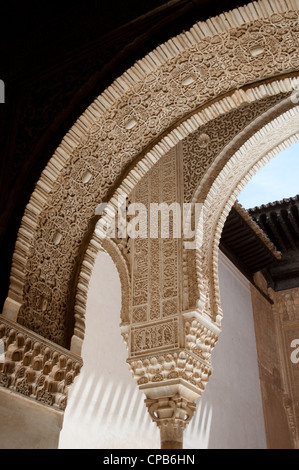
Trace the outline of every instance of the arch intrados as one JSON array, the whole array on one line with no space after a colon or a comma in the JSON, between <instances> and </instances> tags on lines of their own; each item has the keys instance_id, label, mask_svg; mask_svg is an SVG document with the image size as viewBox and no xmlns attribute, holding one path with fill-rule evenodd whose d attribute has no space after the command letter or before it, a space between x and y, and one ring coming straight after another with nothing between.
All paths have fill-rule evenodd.
<instances>
[{"instance_id":1,"label":"arch intrados","mask_svg":"<svg viewBox=\"0 0 299 470\"><path fill-rule=\"evenodd\" d=\"M214 302L212 307L213 315L213 320L220 324L222 315L220 305L220 296L218 274L218 264L219 244L223 227L226 219L233 205L236 201L240 193L249 181L261 168L282 151L299 140L299 122L298 118L299 110L299 106L296 106L272 120L256 132L235 152L215 179L205 199L203 206L204 214L213 214L214 224L209 224L210 229L212 225L212 232L209 237L208 247L204 255L198 253L196 258L197 264L197 272L198 284L202 285L202 265L204 263L209 272L211 285L210 292ZM225 191L225 187L230 175L238 168L244 168L240 173L237 181L233 181ZM207 231L207 227L204 220L203 227L203 232ZM200 200L200 191L197 191L197 196ZM219 210L219 203L222 199L222 204ZM207 239L204 239L204 243L207 243Z\"/></svg>"},{"instance_id":2,"label":"arch intrados","mask_svg":"<svg viewBox=\"0 0 299 470\"><path fill-rule=\"evenodd\" d=\"M125 337L125 326L130 323L130 306L129 302L130 288L130 277L126 260L115 242L108 238L100 240L94 232L85 252L81 268L79 280L77 285L76 296L75 319L75 324L74 331L71 342L71 350L75 353L80 354L85 334L85 319L86 305L89 286L89 282L91 278L95 261L97 256L100 251L106 252L110 257L116 267L119 276L121 288L121 308L120 315L122 332Z\"/></svg>"}]
</instances>

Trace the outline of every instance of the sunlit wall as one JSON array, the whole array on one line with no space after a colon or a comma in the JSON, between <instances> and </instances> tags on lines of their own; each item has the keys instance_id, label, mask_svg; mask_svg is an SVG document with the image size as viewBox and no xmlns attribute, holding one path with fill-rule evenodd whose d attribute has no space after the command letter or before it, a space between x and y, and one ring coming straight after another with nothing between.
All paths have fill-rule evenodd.
<instances>
[{"instance_id":1,"label":"sunlit wall","mask_svg":"<svg viewBox=\"0 0 299 470\"><path fill-rule=\"evenodd\" d=\"M71 391L64 419L64 423L60 438L60 448L102 449L125 448L159 448L159 430L152 422L146 410L143 402L145 397L137 388L126 361L127 351L120 332L121 289L118 272L109 255L100 252L96 260L91 280L87 302L86 325L86 330L82 353L84 365Z\"/></svg>"},{"instance_id":2,"label":"sunlit wall","mask_svg":"<svg viewBox=\"0 0 299 470\"><path fill-rule=\"evenodd\" d=\"M60 438L59 448L103 449L145 448L150 449L159 448L159 433L157 427L150 419L143 402L145 397L137 388L126 363L127 352L119 329L121 300L120 283L117 271L110 257L104 253L100 253L97 258L90 284L87 306L85 341L83 347L84 366L71 391ZM198 402L197 411L184 435L184 448L265 448L266 444L258 372L249 283L224 256L220 255L219 267L220 271L221 303L224 313L223 330L212 356L213 374L202 397Z\"/></svg>"},{"instance_id":3,"label":"sunlit wall","mask_svg":"<svg viewBox=\"0 0 299 470\"><path fill-rule=\"evenodd\" d=\"M247 280L220 251L219 256L219 276L221 299L221 306L223 311L222 330L219 340L212 353L212 363L213 371L202 397L198 400L197 411L185 433L184 448L241 449L246 448L251 449L266 448L266 442L262 404L258 370L255 336L251 301L250 286Z\"/></svg>"}]
</instances>

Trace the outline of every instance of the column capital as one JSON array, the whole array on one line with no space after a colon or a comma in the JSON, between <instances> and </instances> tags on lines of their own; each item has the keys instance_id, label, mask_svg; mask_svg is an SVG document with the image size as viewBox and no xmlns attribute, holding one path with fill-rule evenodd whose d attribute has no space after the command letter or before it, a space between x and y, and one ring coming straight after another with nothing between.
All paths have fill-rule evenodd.
<instances>
[{"instance_id":1,"label":"column capital","mask_svg":"<svg viewBox=\"0 0 299 470\"><path fill-rule=\"evenodd\" d=\"M166 449L183 448L183 432L187 425L190 421L196 409L196 404L177 394L173 395L165 396L152 399L152 398L145 399L145 403L152 420L156 423L160 430L161 442L161 448Z\"/></svg>"}]
</instances>

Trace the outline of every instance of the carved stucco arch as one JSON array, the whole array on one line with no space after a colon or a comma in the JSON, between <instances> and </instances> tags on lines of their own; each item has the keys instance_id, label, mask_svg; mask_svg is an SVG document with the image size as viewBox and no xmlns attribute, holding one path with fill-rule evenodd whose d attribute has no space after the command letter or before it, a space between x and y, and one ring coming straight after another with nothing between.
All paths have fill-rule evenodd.
<instances>
[{"instance_id":1,"label":"carved stucco arch","mask_svg":"<svg viewBox=\"0 0 299 470\"><path fill-rule=\"evenodd\" d=\"M193 401L195 397L200 395L211 372L208 365L210 352L216 342L220 331L221 315L218 281L218 245L223 225L231 207L241 190L256 171L278 152L298 139L299 135L298 115L299 107L294 107L292 100L288 96L251 123L246 130L237 135L222 152L215 161L212 185L205 185L207 179L203 179L202 184L195 193L194 202L199 201L204 202L204 215L209 214L213 217L204 217L203 231L204 235L203 244L205 250L200 249L196 252L200 275L204 274L208 275L208 286L205 290L206 297L214 299L214 305L207 305L202 302L197 305L196 311L182 313L186 337L185 348L177 358L170 349L169 354L155 351L142 357L132 357L128 359L138 384L148 397L146 403L152 418L158 425L161 431L161 441L171 439L175 442L181 441L184 428L191 418L195 408ZM167 371L169 362L173 364L172 377L178 377L179 360L188 364L188 368L193 367L192 376L203 377L198 387L197 396L194 388L186 387L180 398L171 388ZM195 351L196 347L193 338L199 331L208 342L210 350L204 363L197 367L185 355L185 351ZM168 408L170 415L173 409L177 413L177 406L181 411L183 416L188 409L188 418L186 422L180 418L176 420L172 417L170 421L164 419L163 414ZM151 360L158 362L153 362L153 366L160 365L165 379L165 386L161 374L152 375L151 384L143 380L149 376ZM107 238L101 238L100 224L97 224L95 232L99 244L107 242ZM130 327L122 330L128 346L130 341ZM236 141L240 147L237 152L228 152L236 148ZM160 407L163 411L160 417L159 413ZM158 410L157 414L153 414L152 410ZM166 390L171 396L165 396ZM203 285L201 278L198 284ZM206 272L202 265L208 268ZM181 430L174 432L173 428ZM111 210L114 205L111 201ZM178 401L173 400L174 395ZM207 342L203 343L207 348ZM117 198L115 193L115 203Z\"/></svg>"},{"instance_id":2,"label":"carved stucco arch","mask_svg":"<svg viewBox=\"0 0 299 470\"><path fill-rule=\"evenodd\" d=\"M196 131L195 116L203 125L241 106L245 103L256 103L265 98L293 91L293 83L294 77L277 80L268 84L254 86L250 88L237 90L229 99L225 98L218 101L192 117L192 123L188 120L176 129L180 133L172 133L160 142L135 165L117 189L107 204L107 214L95 226L94 236L97 240L98 246L107 240L105 231L102 230L102 226L106 227L112 224L114 215L117 211L119 200L130 196L132 190L165 154L182 140L188 136L186 129ZM289 97L282 100L247 126L244 130L233 139L217 157L205 175L193 198L193 202L203 202L207 192L210 188L210 182L216 178L217 172L228 158L231 149L242 146L246 140L272 119L295 105ZM75 310L75 316L84 327L85 308L88 289L88 282L78 282ZM197 263L198 297L204 297L205 288L203 284L201 272L203 263ZM79 344L78 339L83 339L81 327L74 332L73 340ZM87 270L83 269L84 280L88 280ZM190 273L190 269L184 269L186 278ZM184 252L186 266L191 261L186 257ZM89 278L92 273L92 265L90 265ZM217 298L218 300L218 292L216 288ZM95 259L96 251L94 251L94 258ZM184 307L189 308L188 304ZM211 191L214 192L214 186Z\"/></svg>"},{"instance_id":3,"label":"carved stucco arch","mask_svg":"<svg viewBox=\"0 0 299 470\"><path fill-rule=\"evenodd\" d=\"M226 111L238 105L246 95L246 83L254 83L296 71L298 67L297 47L298 3L290 0L283 5L263 0L197 24L189 31L165 43L136 64L112 84L82 115L65 137L42 174L25 212L19 232L12 264L10 289L4 311L7 316L16 318L20 307L18 321L59 343L63 343L64 317L68 303L74 268L87 228L87 224L99 202L108 198L117 181L127 173L131 161L140 160L120 186L129 192L138 181L140 174L145 174L150 166L171 148L201 125L219 114ZM284 91L292 91L291 80L286 80ZM280 81L275 80L271 94L282 91L275 88ZM60 282L61 293L57 288L55 276ZM55 325L55 334L51 330L51 325Z\"/></svg>"},{"instance_id":4,"label":"carved stucco arch","mask_svg":"<svg viewBox=\"0 0 299 470\"><path fill-rule=\"evenodd\" d=\"M101 246L101 231L98 223L94 231L94 210L101 201L108 201L112 209L118 190L128 195L144 175L171 149L206 123L228 113L243 104L259 102L264 97L291 93L294 87L292 79L298 77L298 17L299 1L274 2L262 0L197 24L190 30L160 46L126 72L92 103L67 134L44 170L24 214L16 243L12 266L9 291L3 314L54 342L66 346L65 330L68 316L75 314L75 337L82 341L84 334L85 298L96 252ZM208 315L198 316L198 304L193 311L184 313L182 320L179 315L172 321L181 327L179 349L163 357L164 365L175 369L164 368L164 379L149 371L151 364L157 366L157 357L149 356L140 366L132 361L135 376L149 381L139 383L147 389L147 405L161 429L162 441L169 439L181 443L183 429L192 416L195 398L200 396L211 373L210 354L220 331L218 319ZM212 294L216 292L217 285L216 248L221 226L232 201L230 193L220 216L220 225L214 224L208 259L212 282ZM129 290L129 279L124 262L118 252L107 249L117 257L116 263L123 274L124 291ZM169 413L169 420L162 419L165 408ZM79 276L77 270L79 260L83 260ZM86 251L86 241L91 235L91 239ZM71 302L76 288L75 304ZM128 312L123 312L123 318L128 318Z\"/></svg>"},{"instance_id":5,"label":"carved stucco arch","mask_svg":"<svg viewBox=\"0 0 299 470\"><path fill-rule=\"evenodd\" d=\"M201 243L196 255L196 267L198 283L204 290L208 299L204 298L202 309L211 312L212 320L220 325L222 316L220 301L220 296L218 272L218 266L219 244L223 227L226 219L239 194L253 176L267 163L284 149L298 141L299 137L299 107L297 106L283 113L253 133L249 139L245 140L238 150L231 157L219 173L214 169L213 183L207 193L204 181L195 193L194 202L203 202L203 220L198 229L198 233ZM269 240L265 238L265 243L276 252L275 248ZM254 123L248 128L255 128ZM265 119L270 114L266 113ZM255 228L259 233L259 227ZM226 147L226 152L230 151Z\"/></svg>"}]
</instances>

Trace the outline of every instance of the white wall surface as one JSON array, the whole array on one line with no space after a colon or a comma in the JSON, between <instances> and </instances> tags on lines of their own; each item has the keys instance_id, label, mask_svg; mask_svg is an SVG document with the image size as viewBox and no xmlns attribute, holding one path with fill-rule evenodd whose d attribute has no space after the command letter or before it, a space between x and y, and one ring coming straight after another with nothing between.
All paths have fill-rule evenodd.
<instances>
[{"instance_id":1,"label":"white wall surface","mask_svg":"<svg viewBox=\"0 0 299 470\"><path fill-rule=\"evenodd\" d=\"M85 339L83 344L82 353L84 365L71 390L65 414L63 426L60 437L59 448L80 449L115 449L160 448L159 430L149 417L144 404L145 395L138 390L126 361L127 357L127 350L120 331L121 290L119 276L116 268L110 257L104 253L99 253L95 263L90 284L87 302L86 325Z\"/></svg>"},{"instance_id":2,"label":"white wall surface","mask_svg":"<svg viewBox=\"0 0 299 470\"><path fill-rule=\"evenodd\" d=\"M221 306L223 311L222 330L220 337L212 353L212 360L213 372L210 378L205 391L198 401L198 407L195 415L184 435L184 448L236 449L251 449L266 448L266 440L258 368L254 326L249 282L220 251L219 256L219 277L221 300Z\"/></svg>"},{"instance_id":3,"label":"white wall surface","mask_svg":"<svg viewBox=\"0 0 299 470\"><path fill-rule=\"evenodd\" d=\"M100 253L97 258L91 280L87 304L86 331L82 354L84 365L71 390L60 437L60 448L120 449L159 448L159 432L155 424L150 419L143 402L145 397L137 388L126 363L127 351L119 329L121 301L120 282L116 268L108 255ZM212 354L213 373L203 395L198 401L198 408L184 435L184 448L266 448L266 442L258 374L256 350L249 283L222 254L220 254L219 271L220 278L221 300L224 316L220 338Z\"/></svg>"}]
</instances>

